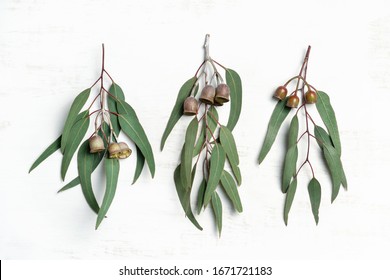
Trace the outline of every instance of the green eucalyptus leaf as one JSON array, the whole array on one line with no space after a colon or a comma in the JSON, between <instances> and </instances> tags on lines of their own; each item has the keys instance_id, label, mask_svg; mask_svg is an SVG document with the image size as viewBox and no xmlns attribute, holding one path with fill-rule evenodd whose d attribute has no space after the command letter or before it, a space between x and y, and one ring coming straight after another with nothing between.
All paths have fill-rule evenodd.
<instances>
[{"instance_id":1,"label":"green eucalyptus leaf","mask_svg":"<svg viewBox=\"0 0 390 280\"><path fill-rule=\"evenodd\" d=\"M332 180L332 202L337 198L341 183L347 189L347 180L345 175L340 157L337 151L333 146L330 137L327 133L323 128L319 126L315 126L314 132L317 142L322 149L324 157L330 172Z\"/></svg>"},{"instance_id":2,"label":"green eucalyptus leaf","mask_svg":"<svg viewBox=\"0 0 390 280\"><path fill-rule=\"evenodd\" d=\"M91 89L89 88L83 91L77 96L72 104L65 123L62 135L61 144L61 152L63 153L65 152L65 148L68 143L70 139L70 132L75 121L80 111L87 101L90 94Z\"/></svg>"},{"instance_id":3,"label":"green eucalyptus leaf","mask_svg":"<svg viewBox=\"0 0 390 280\"><path fill-rule=\"evenodd\" d=\"M183 104L185 100L190 94L195 82L196 82L197 78L193 77L184 83L180 90L175 103L162 137L160 149L163 150L166 141L169 135L177 122L181 117L183 114Z\"/></svg>"},{"instance_id":4,"label":"green eucalyptus leaf","mask_svg":"<svg viewBox=\"0 0 390 280\"><path fill-rule=\"evenodd\" d=\"M219 236L221 236L222 226L222 203L220 198L216 191L212 194L211 202L217 225Z\"/></svg>"},{"instance_id":5,"label":"green eucalyptus leaf","mask_svg":"<svg viewBox=\"0 0 390 280\"><path fill-rule=\"evenodd\" d=\"M238 166L233 164L229 161L229 163L231 167L232 171L237 182L238 186L240 186L242 182L241 172L239 167Z\"/></svg>"},{"instance_id":6,"label":"green eucalyptus leaf","mask_svg":"<svg viewBox=\"0 0 390 280\"><path fill-rule=\"evenodd\" d=\"M288 149L285 157L284 164L282 179L282 192L284 193L286 192L292 178L295 175L298 156L298 152L297 141L299 128L298 119L296 115L292 119L290 125L288 140Z\"/></svg>"},{"instance_id":7,"label":"green eucalyptus leaf","mask_svg":"<svg viewBox=\"0 0 390 280\"><path fill-rule=\"evenodd\" d=\"M207 184L205 179L203 178L200 185L198 190L197 201L197 213L200 214L204 201L204 196Z\"/></svg>"},{"instance_id":8,"label":"green eucalyptus leaf","mask_svg":"<svg viewBox=\"0 0 390 280\"><path fill-rule=\"evenodd\" d=\"M111 95L108 95L107 101L108 107L110 112L117 113L118 115L117 101L120 100L125 100L125 98L124 94L122 90L117 84L113 83L110 87L109 91ZM114 131L116 135L118 135L120 131L120 127L119 123L118 116L114 114L110 114L110 120Z\"/></svg>"},{"instance_id":9,"label":"green eucalyptus leaf","mask_svg":"<svg viewBox=\"0 0 390 280\"><path fill-rule=\"evenodd\" d=\"M207 129L206 133L209 140L213 138L214 133L218 125L217 122L219 119L218 113L214 106L211 106L211 107L207 113L207 123L210 130Z\"/></svg>"},{"instance_id":10,"label":"green eucalyptus leaf","mask_svg":"<svg viewBox=\"0 0 390 280\"><path fill-rule=\"evenodd\" d=\"M141 174L144 166L145 161L145 157L143 155L141 151L137 146L136 148L137 158L136 169L134 175L133 183L131 184L134 184L137 180Z\"/></svg>"},{"instance_id":11,"label":"green eucalyptus leaf","mask_svg":"<svg viewBox=\"0 0 390 280\"><path fill-rule=\"evenodd\" d=\"M63 136L59 136L53 143L48 146L45 150L37 159L32 165L29 171L29 173L33 170L38 166L51 155L61 147L61 137Z\"/></svg>"},{"instance_id":12,"label":"green eucalyptus leaf","mask_svg":"<svg viewBox=\"0 0 390 280\"><path fill-rule=\"evenodd\" d=\"M188 126L187 131L186 129L185 141L181 156L181 163L180 174L184 188L189 189L191 186L191 173L193 154L198 128L198 120L196 116L195 116Z\"/></svg>"},{"instance_id":13,"label":"green eucalyptus leaf","mask_svg":"<svg viewBox=\"0 0 390 280\"><path fill-rule=\"evenodd\" d=\"M319 210L321 199L321 187L319 181L314 178L309 182L308 189L311 204L312 212L316 223L318 226L319 216Z\"/></svg>"},{"instance_id":14,"label":"green eucalyptus leaf","mask_svg":"<svg viewBox=\"0 0 390 280\"><path fill-rule=\"evenodd\" d=\"M341 157L341 145L338 127L337 124L335 113L331 105L329 97L327 94L321 91L317 91L318 99L316 105L317 109L324 123L328 130L333 144L336 150Z\"/></svg>"},{"instance_id":15,"label":"green eucalyptus leaf","mask_svg":"<svg viewBox=\"0 0 390 280\"><path fill-rule=\"evenodd\" d=\"M106 151L103 152L90 154L93 156L93 161L92 172L95 170L100 163L104 156L106 152ZM59 190L58 193L59 193L77 186L80 184L80 180L79 175ZM103 123L102 128L104 132L105 136L110 134L110 130L109 126L105 123ZM107 151L108 144L101 130L100 129L98 133L100 137L102 137L105 144L106 149Z\"/></svg>"},{"instance_id":16,"label":"green eucalyptus leaf","mask_svg":"<svg viewBox=\"0 0 390 280\"><path fill-rule=\"evenodd\" d=\"M331 139L326 130L321 127L317 125L316 125L314 129L315 136L318 144L322 149L323 147L323 143L324 143L330 146L333 146Z\"/></svg>"},{"instance_id":17,"label":"green eucalyptus leaf","mask_svg":"<svg viewBox=\"0 0 390 280\"><path fill-rule=\"evenodd\" d=\"M99 229L98 228L105 216L108 211L111 204L114 198L117 186L119 171L119 160L117 159L113 159L105 158L106 183L106 188L101 207L98 213L97 221L96 224L95 229Z\"/></svg>"},{"instance_id":18,"label":"green eucalyptus leaf","mask_svg":"<svg viewBox=\"0 0 390 280\"><path fill-rule=\"evenodd\" d=\"M193 157L197 156L201 153L205 146L203 146L205 139L205 125L201 126L200 132L195 144L193 152Z\"/></svg>"},{"instance_id":19,"label":"green eucalyptus leaf","mask_svg":"<svg viewBox=\"0 0 390 280\"><path fill-rule=\"evenodd\" d=\"M285 158L283 171L282 180L282 193L286 193L287 190L293 176L295 175L296 171L296 166L298 155L297 145L295 143L295 145L288 148Z\"/></svg>"},{"instance_id":20,"label":"green eucalyptus leaf","mask_svg":"<svg viewBox=\"0 0 390 280\"><path fill-rule=\"evenodd\" d=\"M226 156L225 152L220 144L216 144L213 149L211 154L210 163L210 169L209 176L205 193L204 202L204 206L206 206L210 201L213 194L214 193L221 178L222 173L226 157Z\"/></svg>"},{"instance_id":21,"label":"green eucalyptus leaf","mask_svg":"<svg viewBox=\"0 0 390 280\"><path fill-rule=\"evenodd\" d=\"M132 140L141 151L145 158L150 170L152 177L154 177L155 171L155 163L152 149L144 130L136 116L128 114L119 114L119 121L121 128L126 135ZM119 112L120 110L120 106L118 106Z\"/></svg>"},{"instance_id":22,"label":"green eucalyptus leaf","mask_svg":"<svg viewBox=\"0 0 390 280\"><path fill-rule=\"evenodd\" d=\"M287 98L286 99L277 103L269 121L268 127L264 142L262 146L258 160L258 161L260 165L270 150L274 142L278 132L283 122L286 118L289 113L291 108L290 108L286 106Z\"/></svg>"},{"instance_id":23,"label":"green eucalyptus leaf","mask_svg":"<svg viewBox=\"0 0 390 280\"><path fill-rule=\"evenodd\" d=\"M233 136L231 132L227 127L223 126L221 126L220 133L220 140L222 147L223 147L230 162L235 165L239 165L239 158L237 149L235 141Z\"/></svg>"},{"instance_id":24,"label":"green eucalyptus leaf","mask_svg":"<svg viewBox=\"0 0 390 280\"><path fill-rule=\"evenodd\" d=\"M180 177L180 169L181 169L180 165L175 169L174 174L174 179L176 190L178 194L180 202L185 213L188 218L193 224L196 227L200 230L204 230L203 229L199 224L196 219L192 211L190 203L190 197L191 189L186 189L182 184L182 180Z\"/></svg>"},{"instance_id":25,"label":"green eucalyptus leaf","mask_svg":"<svg viewBox=\"0 0 390 280\"><path fill-rule=\"evenodd\" d=\"M120 114L125 114L130 115L130 116L138 121L139 121L138 117L135 111L130 104L129 104L123 100L119 100L115 103L117 104L118 112Z\"/></svg>"},{"instance_id":26,"label":"green eucalyptus leaf","mask_svg":"<svg viewBox=\"0 0 390 280\"><path fill-rule=\"evenodd\" d=\"M234 207L237 211L241 213L243 210L239 194L237 188L236 184L233 178L228 172L224 170L222 173L221 178L221 183L231 201L232 201Z\"/></svg>"},{"instance_id":27,"label":"green eucalyptus leaf","mask_svg":"<svg viewBox=\"0 0 390 280\"><path fill-rule=\"evenodd\" d=\"M230 89L230 112L228 120L227 127L230 131L233 131L234 127L235 127L238 120L241 112L242 102L242 86L241 79L237 72L231 69L226 69L226 82Z\"/></svg>"},{"instance_id":28,"label":"green eucalyptus leaf","mask_svg":"<svg viewBox=\"0 0 390 280\"><path fill-rule=\"evenodd\" d=\"M95 159L95 154L91 154L89 151L89 143L87 139L79 148L77 161L78 163L78 170L81 187L85 198L88 204L95 213L99 213L99 206L96 200L92 187L91 176Z\"/></svg>"},{"instance_id":29,"label":"green eucalyptus leaf","mask_svg":"<svg viewBox=\"0 0 390 280\"><path fill-rule=\"evenodd\" d=\"M288 223L288 216L293 202L296 191L297 185L297 180L295 177L291 182L289 188L288 186L286 197L284 211L284 221L287 226Z\"/></svg>"},{"instance_id":30,"label":"green eucalyptus leaf","mask_svg":"<svg viewBox=\"0 0 390 280\"><path fill-rule=\"evenodd\" d=\"M29 172L29 173L42 163L45 160L55 152L56 150L60 149L61 145L61 143L62 135L60 135L47 149L43 152L33 164L30 169ZM78 114L74 122L74 124L78 122L85 117L89 113L86 111L81 112L83 113Z\"/></svg>"},{"instance_id":31,"label":"green eucalyptus leaf","mask_svg":"<svg viewBox=\"0 0 390 280\"><path fill-rule=\"evenodd\" d=\"M344 181L346 187L348 185L347 184L341 161L339 155L337 151L334 147L324 143L323 148L324 146L323 151L326 163L327 163L332 179L332 196L331 200L332 202L336 199L339 192L340 186Z\"/></svg>"},{"instance_id":32,"label":"green eucalyptus leaf","mask_svg":"<svg viewBox=\"0 0 390 280\"><path fill-rule=\"evenodd\" d=\"M90 120L88 116L90 110L86 110L85 116L82 120L75 123L69 133L69 140L63 156L61 167L61 176L63 180L64 180L70 163L73 157L73 156L85 135L88 129Z\"/></svg>"}]
</instances>

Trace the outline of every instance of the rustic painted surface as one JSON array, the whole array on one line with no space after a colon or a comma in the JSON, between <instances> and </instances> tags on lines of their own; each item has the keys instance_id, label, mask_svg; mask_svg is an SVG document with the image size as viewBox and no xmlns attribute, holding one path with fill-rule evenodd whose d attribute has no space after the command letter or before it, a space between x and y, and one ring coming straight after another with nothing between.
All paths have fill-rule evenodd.
<instances>
[{"instance_id":1,"label":"rustic painted surface","mask_svg":"<svg viewBox=\"0 0 390 280\"><path fill-rule=\"evenodd\" d=\"M44 0L12 1L0 2L0 167L0 258L19 259L121 259L217 259L246 258L299 259L390 258L390 190L388 176L390 168L390 135L388 127L388 109L390 86L390 16L388 1L371 1L368 5L352 1L334 1L318 4L312 1L286 1L282 4L271 1L262 6L259 1L99 1L86 0L54 1ZM158 150L161 135L181 84L193 74L202 59L204 33L211 33L210 56L241 73L244 92L242 116L234 132L239 151L243 182L240 192L245 212L238 215L225 206L223 236L218 238L210 209L198 219L204 228L202 233L185 219L173 183L173 172L177 162L187 119L178 124L169 138L163 153ZM134 106L148 134L155 153L157 169L154 180L144 171L136 185L131 186L135 157L122 163L116 198L99 231L94 230L95 216L86 204L79 188L56 194L62 184L60 180L60 158L58 153L28 176L27 171L40 152L59 135L68 109L75 95L95 81L100 69L100 45L106 43L107 68L126 93L126 99ZM330 183L322 161L316 161L317 176L324 188L318 227L312 219L307 188L309 173L306 181L301 179L290 215L288 228L284 226L282 215L284 199L279 186L285 140L280 136L262 166L257 166L256 160L274 104L271 95L275 88L297 72L304 52L309 42L312 46L308 78L316 87L329 93L339 121L345 169L349 180L349 192L342 191L334 204L330 204ZM103 194L103 176L94 176L100 200ZM77 173L74 161L66 178L70 179ZM228 117L221 109L220 118ZM314 149L313 155L319 155L319 150Z\"/></svg>"}]
</instances>

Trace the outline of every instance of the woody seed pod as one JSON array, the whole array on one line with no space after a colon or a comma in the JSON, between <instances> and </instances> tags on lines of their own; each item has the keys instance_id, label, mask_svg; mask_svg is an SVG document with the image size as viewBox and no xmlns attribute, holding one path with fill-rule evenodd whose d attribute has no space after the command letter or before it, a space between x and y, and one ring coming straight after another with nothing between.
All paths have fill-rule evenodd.
<instances>
[{"instance_id":1,"label":"woody seed pod","mask_svg":"<svg viewBox=\"0 0 390 280\"><path fill-rule=\"evenodd\" d=\"M196 115L198 110L198 102L194 97L190 96L185 99L183 107L184 107L184 111L183 114L189 116Z\"/></svg>"},{"instance_id":2,"label":"woody seed pod","mask_svg":"<svg viewBox=\"0 0 390 280\"><path fill-rule=\"evenodd\" d=\"M313 104L317 102L317 93L314 91L310 90L308 91L307 91L305 95L305 99L307 104Z\"/></svg>"},{"instance_id":3,"label":"woody seed pod","mask_svg":"<svg viewBox=\"0 0 390 280\"><path fill-rule=\"evenodd\" d=\"M214 102L221 103L225 103L229 101L230 97L230 88L225 84L219 84L216 89L216 93L215 97Z\"/></svg>"},{"instance_id":4,"label":"woody seed pod","mask_svg":"<svg viewBox=\"0 0 390 280\"><path fill-rule=\"evenodd\" d=\"M89 140L90 153L97 153L105 150L103 139L100 136L96 135L92 137Z\"/></svg>"},{"instance_id":5,"label":"woody seed pod","mask_svg":"<svg viewBox=\"0 0 390 280\"><path fill-rule=\"evenodd\" d=\"M109 158L118 158L121 151L121 149L118 143L112 143L108 146Z\"/></svg>"},{"instance_id":6,"label":"woody seed pod","mask_svg":"<svg viewBox=\"0 0 390 280\"><path fill-rule=\"evenodd\" d=\"M300 99L299 98L298 96L294 95L293 95L288 98L286 106L292 108L297 108L299 104Z\"/></svg>"},{"instance_id":7,"label":"woody seed pod","mask_svg":"<svg viewBox=\"0 0 390 280\"><path fill-rule=\"evenodd\" d=\"M206 85L202 90L201 95L199 99L202 102L206 104L214 104L215 90L215 88L214 87L210 85Z\"/></svg>"},{"instance_id":8,"label":"woody seed pod","mask_svg":"<svg viewBox=\"0 0 390 280\"><path fill-rule=\"evenodd\" d=\"M124 159L130 156L132 152L132 151L128 146L126 143L122 142L118 143L118 144L120 148L120 152L118 156L120 159Z\"/></svg>"},{"instance_id":9,"label":"woody seed pod","mask_svg":"<svg viewBox=\"0 0 390 280\"><path fill-rule=\"evenodd\" d=\"M284 100L286 96L288 91L287 92L287 88L283 86L279 86L276 90L274 94L274 97L280 100Z\"/></svg>"}]
</instances>

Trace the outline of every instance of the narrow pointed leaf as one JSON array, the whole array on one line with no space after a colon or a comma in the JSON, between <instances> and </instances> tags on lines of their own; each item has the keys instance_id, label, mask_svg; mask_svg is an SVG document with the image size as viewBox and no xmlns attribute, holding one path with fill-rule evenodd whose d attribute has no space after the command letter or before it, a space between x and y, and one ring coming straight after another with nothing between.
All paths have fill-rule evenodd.
<instances>
[{"instance_id":1,"label":"narrow pointed leaf","mask_svg":"<svg viewBox=\"0 0 390 280\"><path fill-rule=\"evenodd\" d=\"M203 204L204 200L204 196L206 188L206 180L203 178L200 185L198 190L197 201L197 213L200 214Z\"/></svg>"},{"instance_id":2,"label":"narrow pointed leaf","mask_svg":"<svg viewBox=\"0 0 390 280\"><path fill-rule=\"evenodd\" d=\"M185 213L188 218L193 224L196 227L200 230L204 230L203 229L199 224L196 219L192 211L190 203L190 194L191 189L185 189L181 182L183 181L180 177L180 165L175 169L174 174L174 180L177 193L179 197L180 202Z\"/></svg>"},{"instance_id":3,"label":"narrow pointed leaf","mask_svg":"<svg viewBox=\"0 0 390 280\"><path fill-rule=\"evenodd\" d=\"M145 158L139 148L138 147L136 148L137 158L136 169L134 175L133 183L131 184L134 184L137 180L141 174L144 166L145 160Z\"/></svg>"},{"instance_id":4,"label":"narrow pointed leaf","mask_svg":"<svg viewBox=\"0 0 390 280\"><path fill-rule=\"evenodd\" d=\"M286 192L292 178L295 175L298 156L298 152L297 141L299 128L298 119L296 115L292 119L290 126L288 140L288 149L285 158L284 162L284 166L282 178L282 192L284 193Z\"/></svg>"},{"instance_id":5,"label":"narrow pointed leaf","mask_svg":"<svg viewBox=\"0 0 390 280\"><path fill-rule=\"evenodd\" d=\"M119 100L125 100L125 98L124 94L122 90L117 84L113 83L110 87L109 91L112 96L108 95L107 102L109 110L114 113L118 113L117 102ZM120 127L118 117L114 114L110 114L110 118L112 125L114 131L116 135L118 135L120 131Z\"/></svg>"},{"instance_id":6,"label":"narrow pointed leaf","mask_svg":"<svg viewBox=\"0 0 390 280\"><path fill-rule=\"evenodd\" d=\"M324 157L330 172L332 180L332 203L336 199L340 188L340 183L347 189L347 181L340 158L339 154L333 146L330 137L324 129L319 126L316 126L314 131L317 142L322 149Z\"/></svg>"},{"instance_id":7,"label":"narrow pointed leaf","mask_svg":"<svg viewBox=\"0 0 390 280\"><path fill-rule=\"evenodd\" d=\"M316 224L318 224L319 220L319 210L321 199L321 187L319 181L314 178L309 182L308 189L311 205L312 211Z\"/></svg>"},{"instance_id":8,"label":"narrow pointed leaf","mask_svg":"<svg viewBox=\"0 0 390 280\"><path fill-rule=\"evenodd\" d=\"M232 202L234 207L237 211L241 213L243 210L239 194L237 188L236 184L233 178L228 172L224 170L222 173L221 179L221 183L228 196Z\"/></svg>"},{"instance_id":9,"label":"narrow pointed leaf","mask_svg":"<svg viewBox=\"0 0 390 280\"><path fill-rule=\"evenodd\" d=\"M212 196L216 189L221 177L226 157L226 156L225 152L220 144L216 144L213 149L212 152L210 160L210 169L209 176L205 193L204 202L204 206L206 206L210 201Z\"/></svg>"},{"instance_id":10,"label":"narrow pointed leaf","mask_svg":"<svg viewBox=\"0 0 390 280\"><path fill-rule=\"evenodd\" d=\"M193 152L193 157L198 156L204 148L206 146L203 146L205 139L205 131L204 124L202 128L201 126L200 132L195 144Z\"/></svg>"},{"instance_id":11,"label":"narrow pointed leaf","mask_svg":"<svg viewBox=\"0 0 390 280\"><path fill-rule=\"evenodd\" d=\"M189 189L191 186L191 172L194 147L196 139L198 128L198 120L196 116L195 116L188 126L187 131L186 129L185 141L183 149L181 156L181 165L180 174L184 188Z\"/></svg>"},{"instance_id":12,"label":"narrow pointed leaf","mask_svg":"<svg viewBox=\"0 0 390 280\"><path fill-rule=\"evenodd\" d=\"M51 155L61 147L61 137L63 136L59 136L53 143L49 145L49 146L37 159L32 165L29 171L29 173L33 170L38 166Z\"/></svg>"},{"instance_id":13,"label":"narrow pointed leaf","mask_svg":"<svg viewBox=\"0 0 390 280\"><path fill-rule=\"evenodd\" d=\"M61 176L63 180L64 180L70 163L73 157L73 156L85 135L88 129L90 120L88 116L89 112L90 111L86 111L86 117L80 121L75 123L70 131L69 136L69 140L62 160L61 169Z\"/></svg>"},{"instance_id":14,"label":"narrow pointed leaf","mask_svg":"<svg viewBox=\"0 0 390 280\"><path fill-rule=\"evenodd\" d=\"M30 169L29 172L29 173L42 163L45 160L50 156L57 150L60 149L61 145L61 143L62 135L60 135L47 149L43 152L33 164ZM87 115L87 111L83 111L82 113L78 114L74 122L75 123L76 123L82 119Z\"/></svg>"},{"instance_id":15,"label":"narrow pointed leaf","mask_svg":"<svg viewBox=\"0 0 390 280\"><path fill-rule=\"evenodd\" d=\"M104 196L100 210L99 210L96 224L95 229L97 229L101 223L109 209L110 206L114 198L117 186L119 171L119 160L117 159L113 159L105 158L106 183L106 188Z\"/></svg>"},{"instance_id":16,"label":"narrow pointed leaf","mask_svg":"<svg viewBox=\"0 0 390 280\"><path fill-rule=\"evenodd\" d=\"M287 226L288 223L288 216L293 202L297 186L297 180L295 177L290 184L289 188L288 186L286 197L284 211L284 221Z\"/></svg>"},{"instance_id":17,"label":"narrow pointed leaf","mask_svg":"<svg viewBox=\"0 0 390 280\"><path fill-rule=\"evenodd\" d=\"M230 89L230 111L228 120L227 127L230 131L233 131L234 127L235 127L238 120L241 112L242 102L242 86L241 79L237 72L231 69L226 69L226 82Z\"/></svg>"},{"instance_id":18,"label":"narrow pointed leaf","mask_svg":"<svg viewBox=\"0 0 390 280\"><path fill-rule=\"evenodd\" d=\"M323 143L324 143L330 146L334 146L333 145L329 135L328 134L326 130L319 126L315 126L314 130L316 139L318 144L322 149L323 147Z\"/></svg>"},{"instance_id":19,"label":"narrow pointed leaf","mask_svg":"<svg viewBox=\"0 0 390 280\"><path fill-rule=\"evenodd\" d=\"M318 99L316 105L317 109L323 121L329 132L330 137L335 148L339 155L341 156L341 145L338 127L337 124L335 113L331 105L329 97L327 94L321 91L317 91Z\"/></svg>"},{"instance_id":20,"label":"narrow pointed leaf","mask_svg":"<svg viewBox=\"0 0 390 280\"><path fill-rule=\"evenodd\" d=\"M95 158L95 156L89 152L89 143L87 139L79 148L77 161L78 163L78 170L81 187L85 198L88 204L95 213L99 213L99 206L94 195L92 187L91 176L93 169L93 165Z\"/></svg>"},{"instance_id":21,"label":"narrow pointed leaf","mask_svg":"<svg viewBox=\"0 0 390 280\"><path fill-rule=\"evenodd\" d=\"M214 192L212 196L211 201L212 206L216 221L219 234L219 236L221 236L222 226L222 203L220 198L216 191Z\"/></svg>"},{"instance_id":22,"label":"narrow pointed leaf","mask_svg":"<svg viewBox=\"0 0 390 280\"><path fill-rule=\"evenodd\" d=\"M72 104L65 123L62 135L61 144L61 152L63 153L65 152L65 148L69 141L70 135L70 131L80 111L88 99L91 89L89 88L83 91L77 96Z\"/></svg>"},{"instance_id":23,"label":"narrow pointed leaf","mask_svg":"<svg viewBox=\"0 0 390 280\"><path fill-rule=\"evenodd\" d=\"M286 106L287 98L286 99L277 103L273 112L270 119L268 126L266 135L260 153L258 160L258 161L260 165L270 150L274 142L278 132L283 122L286 118L290 111L290 108Z\"/></svg>"},{"instance_id":24,"label":"narrow pointed leaf","mask_svg":"<svg viewBox=\"0 0 390 280\"><path fill-rule=\"evenodd\" d=\"M233 136L231 132L227 127L223 126L221 126L220 133L220 140L222 147L223 147L230 162L235 165L239 165L239 158L237 149L235 141Z\"/></svg>"},{"instance_id":25,"label":"narrow pointed leaf","mask_svg":"<svg viewBox=\"0 0 390 280\"><path fill-rule=\"evenodd\" d=\"M186 81L180 89L174 106L163 134L161 142L160 149L163 150L166 141L169 135L177 122L181 117L183 114L183 104L185 100L190 94L195 82L196 82L197 78L193 77Z\"/></svg>"},{"instance_id":26,"label":"narrow pointed leaf","mask_svg":"<svg viewBox=\"0 0 390 280\"><path fill-rule=\"evenodd\" d=\"M241 172L239 167L237 166L239 165L235 165L230 162L230 161L229 159L229 163L231 167L233 174L237 182L238 186L240 186L242 182Z\"/></svg>"},{"instance_id":27,"label":"narrow pointed leaf","mask_svg":"<svg viewBox=\"0 0 390 280\"><path fill-rule=\"evenodd\" d=\"M217 122L219 119L218 113L214 106L213 105L207 113L207 122L210 130L207 129L206 133L209 140L213 138L214 133L217 127Z\"/></svg>"},{"instance_id":28,"label":"narrow pointed leaf","mask_svg":"<svg viewBox=\"0 0 390 280\"><path fill-rule=\"evenodd\" d=\"M105 145L106 150L99 153L95 153L91 154L93 158L92 172L95 170L100 163L104 156L106 152L108 145L107 141L105 139L101 130L99 130L98 135L103 138ZM80 180L79 175L59 190L58 193L59 193L77 186L80 184ZM105 123L103 123L103 130L105 135L109 135L110 134L110 130L109 126Z\"/></svg>"},{"instance_id":29,"label":"narrow pointed leaf","mask_svg":"<svg viewBox=\"0 0 390 280\"><path fill-rule=\"evenodd\" d=\"M317 138L317 142L322 149L323 147L323 143L325 143L329 146L333 146L334 147L330 138L326 130L319 126L315 126L315 137ZM341 174L341 183L346 190L347 188L347 181L345 173L343 169L343 168L340 170Z\"/></svg>"},{"instance_id":30,"label":"narrow pointed leaf","mask_svg":"<svg viewBox=\"0 0 390 280\"><path fill-rule=\"evenodd\" d=\"M126 114L119 114L119 121L121 128L126 135L132 140L141 151L145 158L150 170L152 177L154 177L155 171L155 163L153 154L151 146L143 128L138 120L134 116Z\"/></svg>"}]
</instances>

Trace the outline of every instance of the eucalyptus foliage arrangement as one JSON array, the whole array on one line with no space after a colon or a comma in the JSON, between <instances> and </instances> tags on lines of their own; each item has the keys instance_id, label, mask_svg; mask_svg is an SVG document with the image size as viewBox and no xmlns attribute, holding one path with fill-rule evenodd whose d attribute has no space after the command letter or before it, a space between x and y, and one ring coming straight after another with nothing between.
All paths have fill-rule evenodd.
<instances>
[{"instance_id":1,"label":"eucalyptus foliage arrangement","mask_svg":"<svg viewBox=\"0 0 390 280\"><path fill-rule=\"evenodd\" d=\"M309 181L308 190L312 211L316 224L318 224L319 218L319 210L321 198L321 187L320 183L315 176L314 168L310 159L310 151L312 142L316 142L321 150L329 171L332 183L332 193L331 202L335 200L339 192L341 184L347 190L347 180L343 168L341 160L341 143L335 113L330 102L330 98L325 92L317 90L306 80L308 61L311 47L309 46L299 74L291 78L283 85L278 87L274 93L274 97L279 100L271 116L264 142L259 155L259 164L261 164L271 148L282 124L290 113L291 109L296 108L293 112L294 114L291 120L287 142L287 150L284 161L281 186L282 192L286 194L284 213L284 221L287 226L288 220L288 215L292 205L297 186L297 178L300 172L305 165L309 166L313 178ZM298 146L300 142L306 136L307 145L303 162L297 165L298 157ZM321 118L325 128L313 119L309 111L316 108L318 113ZM304 131L299 135L299 118L303 114L303 119ZM296 85L288 96L287 88L294 81Z\"/></svg>"},{"instance_id":2,"label":"eucalyptus foliage arrangement","mask_svg":"<svg viewBox=\"0 0 390 280\"><path fill-rule=\"evenodd\" d=\"M155 171L155 162L151 146L143 128L133 108L126 102L123 91L106 70L104 64L105 58L104 45L102 45L102 66L100 76L93 85L80 93L74 100L68 113L62 134L40 155L30 168L29 173L56 151L60 150L63 156L61 166L61 176L64 181L69 166L73 157L77 150L77 160L78 176L58 191L61 192L74 187L80 184L85 198L91 209L97 214L96 230L104 218L114 198L117 186L119 171L119 160L129 157L133 152L125 142L118 142L118 136L122 130L134 143L136 147L137 160L133 183L138 179L143 169L146 160L153 178ZM91 175L103 160L106 177L106 187L104 196L101 205L97 202L92 185ZM92 90L96 85L98 89L88 108L80 113L90 96ZM80 145L86 135L93 117L94 130L90 136ZM108 91L105 86L105 77L111 84ZM95 106L96 110L91 109Z\"/></svg>"},{"instance_id":3,"label":"eucalyptus foliage arrangement","mask_svg":"<svg viewBox=\"0 0 390 280\"><path fill-rule=\"evenodd\" d=\"M239 167L239 158L235 141L232 132L239 118L242 101L242 89L240 77L234 70L224 67L209 56L209 36L207 33L205 43L205 58L193 77L184 83L180 90L161 140L161 150L163 150L167 138L177 122L182 116L193 117L186 130L184 145L181 150L180 163L174 171L174 180L178 196L185 213L188 218L198 229L202 230L193 213L191 202L191 193L198 164L201 165L202 180L198 189L196 211L199 215L203 207L206 208L210 203L214 213L218 230L220 235L222 228L222 204L217 189L221 186L237 212L242 212L242 206L237 187L241 182L241 175ZM223 126L220 122L217 109L229 102L230 110L227 124ZM225 82L217 67L221 68L225 73ZM231 173L225 169L230 166Z\"/></svg>"}]
</instances>

